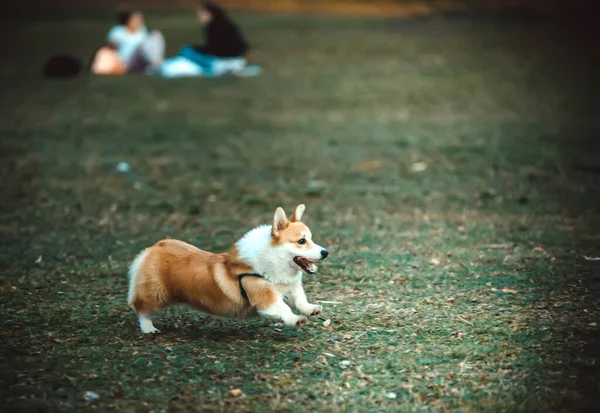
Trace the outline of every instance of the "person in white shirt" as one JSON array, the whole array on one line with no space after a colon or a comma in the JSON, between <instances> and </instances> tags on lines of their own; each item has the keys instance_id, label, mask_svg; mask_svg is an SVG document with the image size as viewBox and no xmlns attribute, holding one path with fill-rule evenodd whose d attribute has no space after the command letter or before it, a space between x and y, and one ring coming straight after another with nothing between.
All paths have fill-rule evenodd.
<instances>
[{"instance_id":1,"label":"person in white shirt","mask_svg":"<svg viewBox=\"0 0 600 413\"><path fill-rule=\"evenodd\" d=\"M139 11L129 10L119 11L117 18L117 25L110 29L107 36L108 43L114 45L122 63L126 68L126 73L142 73L148 69L158 67L162 62L164 58L165 48L165 41L163 35L158 31L154 31L150 32L146 29L142 15Z\"/></svg>"}]
</instances>

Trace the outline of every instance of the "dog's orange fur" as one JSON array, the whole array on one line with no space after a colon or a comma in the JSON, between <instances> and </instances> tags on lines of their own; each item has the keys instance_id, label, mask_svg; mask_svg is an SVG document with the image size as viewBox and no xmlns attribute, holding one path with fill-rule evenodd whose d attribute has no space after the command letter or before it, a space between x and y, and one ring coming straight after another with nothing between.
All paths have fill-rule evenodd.
<instances>
[{"instance_id":1,"label":"dog's orange fur","mask_svg":"<svg viewBox=\"0 0 600 413\"><path fill-rule=\"evenodd\" d=\"M149 315L171 304L184 303L204 312L222 316L248 317L255 314L257 310L266 309L277 300L277 294L266 281L257 277L243 277L242 284L248 296L248 301L242 296L239 288L238 275L252 272L252 268L237 259L237 251L234 246L228 253L216 254L201 250L185 242L167 238L147 249L147 254L139 270L139 274L136 279L135 294L130 304L139 315Z\"/></svg>"}]
</instances>

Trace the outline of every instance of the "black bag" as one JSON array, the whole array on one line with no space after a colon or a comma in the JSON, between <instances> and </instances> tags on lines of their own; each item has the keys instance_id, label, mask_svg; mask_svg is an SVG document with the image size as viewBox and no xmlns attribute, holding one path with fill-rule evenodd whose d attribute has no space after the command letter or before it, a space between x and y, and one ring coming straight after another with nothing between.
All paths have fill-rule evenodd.
<instances>
[{"instance_id":1,"label":"black bag","mask_svg":"<svg viewBox=\"0 0 600 413\"><path fill-rule=\"evenodd\" d=\"M59 54L50 57L45 64L43 68L43 76L50 78L71 78L77 76L82 70L83 64L80 58L69 54Z\"/></svg>"}]
</instances>

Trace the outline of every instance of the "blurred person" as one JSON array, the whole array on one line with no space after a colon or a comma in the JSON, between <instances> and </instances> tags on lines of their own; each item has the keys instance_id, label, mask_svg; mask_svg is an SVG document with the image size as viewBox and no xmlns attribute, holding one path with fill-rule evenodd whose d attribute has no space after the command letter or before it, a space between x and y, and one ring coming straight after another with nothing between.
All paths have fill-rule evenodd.
<instances>
[{"instance_id":1,"label":"blurred person","mask_svg":"<svg viewBox=\"0 0 600 413\"><path fill-rule=\"evenodd\" d=\"M244 37L240 29L226 13L223 9L210 1L206 1L197 11L198 21L204 27L206 44L202 46L192 46L192 49L197 53L205 55L214 58L227 58L244 57L249 50L249 46Z\"/></svg>"},{"instance_id":2,"label":"blurred person","mask_svg":"<svg viewBox=\"0 0 600 413\"><path fill-rule=\"evenodd\" d=\"M241 76L252 76L260 74L263 69L254 65L247 65L246 57L250 48L240 29L221 7L210 1L204 1L197 11L197 17L200 24L205 28L205 44L196 46L184 46L180 51L178 56L168 61L162 68L162 74L166 76L178 76L182 75L214 77L229 73Z\"/></svg>"},{"instance_id":3,"label":"blurred person","mask_svg":"<svg viewBox=\"0 0 600 413\"><path fill-rule=\"evenodd\" d=\"M149 32L145 26L142 14L138 11L132 10L122 10L117 13L117 25L110 29L107 36L108 44L97 51L92 64L92 73L99 74L112 74L116 75L126 73L141 73L159 66L164 59L165 43L163 35L158 31ZM115 61L118 57L119 62Z\"/></svg>"},{"instance_id":4,"label":"blurred person","mask_svg":"<svg viewBox=\"0 0 600 413\"><path fill-rule=\"evenodd\" d=\"M122 75L128 72L126 65L122 62L115 45L110 43L98 49L92 58L92 61L90 69L91 73L98 75Z\"/></svg>"}]
</instances>

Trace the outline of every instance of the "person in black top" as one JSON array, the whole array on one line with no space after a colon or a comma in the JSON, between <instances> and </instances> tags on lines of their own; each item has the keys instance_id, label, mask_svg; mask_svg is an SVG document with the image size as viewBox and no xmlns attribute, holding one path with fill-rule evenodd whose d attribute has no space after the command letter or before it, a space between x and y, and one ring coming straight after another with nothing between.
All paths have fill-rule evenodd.
<instances>
[{"instance_id":1,"label":"person in black top","mask_svg":"<svg viewBox=\"0 0 600 413\"><path fill-rule=\"evenodd\" d=\"M205 30L205 45L185 46L179 51L179 56L189 60L200 67L203 76L219 76L226 73L252 75L249 68L259 73L260 68L248 66L245 60L250 48L240 29L221 7L210 1L204 1L198 11L198 20Z\"/></svg>"},{"instance_id":2,"label":"person in black top","mask_svg":"<svg viewBox=\"0 0 600 413\"><path fill-rule=\"evenodd\" d=\"M231 19L222 8L211 2L206 1L198 11L198 19L205 28L206 44L202 46L193 46L194 50L203 53L223 58L228 58L245 56L249 49L249 46L239 28Z\"/></svg>"}]
</instances>

